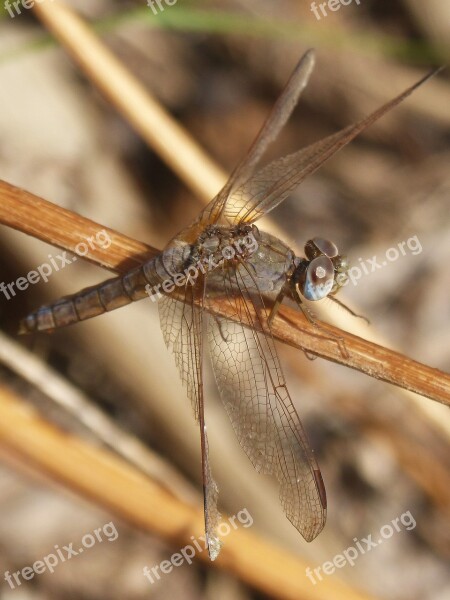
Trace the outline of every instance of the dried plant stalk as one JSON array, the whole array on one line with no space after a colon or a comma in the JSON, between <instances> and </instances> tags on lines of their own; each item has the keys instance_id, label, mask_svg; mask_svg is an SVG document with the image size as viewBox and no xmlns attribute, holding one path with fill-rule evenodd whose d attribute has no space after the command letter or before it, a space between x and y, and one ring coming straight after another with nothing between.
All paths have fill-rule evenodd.
<instances>
[{"instance_id":1,"label":"dried plant stalk","mask_svg":"<svg viewBox=\"0 0 450 600\"><path fill-rule=\"evenodd\" d=\"M108 49L98 38L88 25L69 8L59 3L41 2L35 4L33 8L36 15L61 43L86 75L109 101L186 184L199 196L208 201L216 194L225 182L226 175L179 124L171 117L146 89ZM202 172L202 177L197 176Z\"/></svg>"},{"instance_id":2,"label":"dried plant stalk","mask_svg":"<svg viewBox=\"0 0 450 600\"><path fill-rule=\"evenodd\" d=\"M199 147L179 124L175 122L143 87L113 55L83 21L69 7L43 2L34 6L35 14L58 39L84 72L118 110L184 181L205 200L209 201L220 188L225 178L224 174ZM437 370L426 367L399 354L327 326L331 337L338 335L345 341L349 356L345 361L338 345L317 332L296 312L283 307L274 323L273 331L277 338L299 348L306 349L323 357L359 370L367 374L449 405L449 376ZM142 246L141 252L148 252L150 248ZM117 270L118 265L103 264ZM277 235L270 223L269 231ZM295 326L288 326L286 319ZM124 260L131 260L129 254Z\"/></svg>"},{"instance_id":3,"label":"dried plant stalk","mask_svg":"<svg viewBox=\"0 0 450 600\"><path fill-rule=\"evenodd\" d=\"M0 332L0 363L12 371L73 417L85 427L92 432L95 437L143 473L162 484L162 486L180 499L190 503L196 503L201 498L194 486L178 473L175 467L133 435L122 428L114 419L96 405L90 398L38 356L30 352L8 336Z\"/></svg>"},{"instance_id":4,"label":"dried plant stalk","mask_svg":"<svg viewBox=\"0 0 450 600\"><path fill-rule=\"evenodd\" d=\"M0 445L17 454L27 465L31 464L50 477L90 499L132 525L163 538L179 549L192 542L192 534L197 538L204 536L203 510L192 507L175 498L160 485L109 451L91 445L77 437L61 431L43 420L29 404L22 401L10 390L0 386ZM304 575L307 565L298 558L261 539L251 531L240 527L229 534L219 559L211 563L205 550L196 557L208 565L223 569L233 574L262 592L282 600L323 600L330 597L336 600L370 600L367 596L334 579L324 580L315 588Z\"/></svg>"},{"instance_id":5,"label":"dried plant stalk","mask_svg":"<svg viewBox=\"0 0 450 600\"><path fill-rule=\"evenodd\" d=\"M326 324L321 324L319 329L307 321L299 311L283 306L274 321L272 329L275 338L290 345L360 371L371 376L450 406L450 375L412 360L401 354ZM73 251L80 239L96 233L101 229L105 229L111 237L112 243L108 249L95 248L89 254L90 261L119 273L156 254L157 250L53 204L0 180L0 222L64 249ZM214 303L214 312L232 319L232 315L226 313L227 305L218 299Z\"/></svg>"}]
</instances>

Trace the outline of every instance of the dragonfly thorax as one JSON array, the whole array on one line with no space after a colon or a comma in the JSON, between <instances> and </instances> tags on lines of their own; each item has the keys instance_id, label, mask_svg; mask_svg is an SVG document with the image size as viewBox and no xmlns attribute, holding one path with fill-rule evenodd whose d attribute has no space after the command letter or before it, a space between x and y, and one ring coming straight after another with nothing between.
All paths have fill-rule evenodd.
<instances>
[{"instance_id":1,"label":"dragonfly thorax","mask_svg":"<svg viewBox=\"0 0 450 600\"><path fill-rule=\"evenodd\" d=\"M192 248L190 259L193 263L201 263L205 266L207 270L213 270L227 262L235 262L247 260L258 248L259 232L255 225L247 225L235 227L218 226L214 225L205 229Z\"/></svg>"}]
</instances>

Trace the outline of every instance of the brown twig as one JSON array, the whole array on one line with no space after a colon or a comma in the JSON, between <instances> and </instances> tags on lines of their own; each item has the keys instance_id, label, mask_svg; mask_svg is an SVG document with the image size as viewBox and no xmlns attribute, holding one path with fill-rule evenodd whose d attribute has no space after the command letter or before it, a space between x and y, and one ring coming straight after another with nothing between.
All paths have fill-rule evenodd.
<instances>
[{"instance_id":1,"label":"brown twig","mask_svg":"<svg viewBox=\"0 0 450 600\"><path fill-rule=\"evenodd\" d=\"M39 357L32 353L10 337L0 332L0 363L9 369L71 415L86 428L91 431L96 438L143 473L159 483L179 499L192 504L200 501L200 496L191 484L179 474L174 466L132 434L121 428L119 424L65 377L61 375Z\"/></svg>"},{"instance_id":2,"label":"brown twig","mask_svg":"<svg viewBox=\"0 0 450 600\"><path fill-rule=\"evenodd\" d=\"M198 539L204 535L203 512L188 505L175 498L160 485L109 451L93 446L77 437L61 431L42 419L33 408L21 400L10 390L0 386L0 443L19 456L27 465L31 464L57 481L77 491L132 525L168 540L178 549L188 544L192 545L192 534ZM369 600L369 597L332 578L322 580L320 586L314 587L304 574L307 566L302 560L262 540L250 530L239 527L228 535L220 556L214 565L235 575L262 592L281 600L324 600L330 598L337 600ZM206 550L195 557L211 566Z\"/></svg>"},{"instance_id":3,"label":"brown twig","mask_svg":"<svg viewBox=\"0 0 450 600\"><path fill-rule=\"evenodd\" d=\"M299 312L283 306L272 327L274 337L287 344L360 371L371 376L450 406L450 375L412 360L403 355L326 324L321 324L320 330L305 319ZM144 259L155 255L157 250L53 204L0 180L0 222L66 250L73 250L80 240L105 228L113 241L108 250L97 248L90 252L90 261L120 274ZM214 310L219 314L233 318L226 311L226 306L217 300ZM346 353L342 351L342 343L345 347Z\"/></svg>"},{"instance_id":4,"label":"brown twig","mask_svg":"<svg viewBox=\"0 0 450 600\"><path fill-rule=\"evenodd\" d=\"M186 184L199 196L208 201L216 194L225 182L226 175L179 124L174 120L152 96L149 92L108 49L91 30L88 25L69 8L60 3L35 3L33 9L36 15L61 43L86 75L109 101ZM202 177L198 177L198 173L202 173Z\"/></svg>"}]
</instances>

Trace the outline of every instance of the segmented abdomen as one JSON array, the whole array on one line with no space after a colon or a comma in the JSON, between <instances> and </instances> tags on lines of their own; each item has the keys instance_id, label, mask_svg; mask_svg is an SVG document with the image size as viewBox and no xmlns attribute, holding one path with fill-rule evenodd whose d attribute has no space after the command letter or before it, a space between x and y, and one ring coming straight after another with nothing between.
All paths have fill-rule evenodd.
<instances>
[{"instance_id":1,"label":"segmented abdomen","mask_svg":"<svg viewBox=\"0 0 450 600\"><path fill-rule=\"evenodd\" d=\"M82 290L72 295L64 297L53 303L42 307L25 317L20 323L19 333L31 333L39 331L46 331L65 326L97 316L105 312L114 310L130 303L144 298L151 294L151 288L159 284L167 278L168 274L164 264L164 255L160 255L137 267L132 269L122 276L110 279L99 284Z\"/></svg>"}]
</instances>

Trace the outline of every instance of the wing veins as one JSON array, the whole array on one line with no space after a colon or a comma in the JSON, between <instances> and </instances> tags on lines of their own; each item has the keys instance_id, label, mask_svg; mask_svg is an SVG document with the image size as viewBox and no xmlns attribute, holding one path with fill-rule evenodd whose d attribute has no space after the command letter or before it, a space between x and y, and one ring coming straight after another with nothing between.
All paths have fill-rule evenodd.
<instances>
[{"instance_id":1,"label":"wing veins","mask_svg":"<svg viewBox=\"0 0 450 600\"><path fill-rule=\"evenodd\" d=\"M228 198L223 210L224 217L232 224L253 222L274 208L288 196L305 178L322 166L325 162L367 128L389 111L399 104L441 69L436 69L367 116L337 132L296 152L273 161L258 171L232 194ZM256 183L256 192L252 190ZM239 201L242 197L246 200ZM263 197L258 201L259 196Z\"/></svg>"},{"instance_id":2,"label":"wing veins","mask_svg":"<svg viewBox=\"0 0 450 600\"><path fill-rule=\"evenodd\" d=\"M246 281L243 273L228 269L223 272L223 291L236 319L248 322L254 326L249 328L228 319L220 319L229 334L226 339L214 328L210 327L210 351L217 383L240 444L252 462L257 471L275 475L280 482L280 498L287 516L307 540L313 540L324 526L326 511L317 484L316 474L320 471L308 445L307 439L288 392L270 330L265 325L263 315L266 309L259 293L255 296L251 290L258 289L248 264L241 263L241 267L249 277L250 281ZM254 307L254 311L250 309L250 301ZM259 300L256 307L254 297ZM238 360L234 355L238 349ZM237 291L240 299L235 299ZM250 388L252 396L247 396ZM259 326L265 334L258 331ZM237 386L237 391L231 388Z\"/></svg>"}]
</instances>

